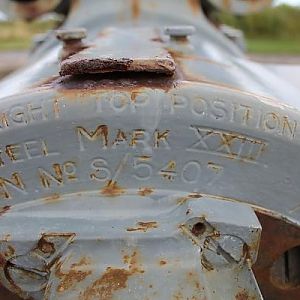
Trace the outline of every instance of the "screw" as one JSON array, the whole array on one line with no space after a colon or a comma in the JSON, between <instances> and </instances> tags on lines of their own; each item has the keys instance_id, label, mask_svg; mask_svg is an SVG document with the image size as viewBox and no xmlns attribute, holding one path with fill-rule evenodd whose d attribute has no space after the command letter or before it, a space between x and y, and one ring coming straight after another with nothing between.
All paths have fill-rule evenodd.
<instances>
[{"instance_id":1,"label":"screw","mask_svg":"<svg viewBox=\"0 0 300 300\"><path fill-rule=\"evenodd\" d=\"M202 255L205 257L205 261L207 261L213 266L218 268L222 268L229 265L234 264L238 264L243 259L244 251L244 242L239 238L234 236L228 235L221 235L217 240L212 237L207 238L205 242L205 246L204 246Z\"/></svg>"},{"instance_id":2,"label":"screw","mask_svg":"<svg viewBox=\"0 0 300 300\"><path fill-rule=\"evenodd\" d=\"M165 34L170 36L170 38L178 41L179 40L187 40L187 37L193 35L196 31L195 27L193 26L169 26L171 27L166 27L164 31Z\"/></svg>"},{"instance_id":3,"label":"screw","mask_svg":"<svg viewBox=\"0 0 300 300\"><path fill-rule=\"evenodd\" d=\"M35 292L40 291L47 285L48 279L49 273L48 273L45 261L40 256L28 255L22 255L24 256L19 256L12 259L6 264L5 269L5 273L9 282L18 287L23 291L28 292Z\"/></svg>"}]
</instances>

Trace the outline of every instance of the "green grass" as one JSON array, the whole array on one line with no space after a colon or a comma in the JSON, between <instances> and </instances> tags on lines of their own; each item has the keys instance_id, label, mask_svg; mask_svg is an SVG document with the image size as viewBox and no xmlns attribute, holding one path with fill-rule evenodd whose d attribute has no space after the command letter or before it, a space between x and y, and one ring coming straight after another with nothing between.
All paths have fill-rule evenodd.
<instances>
[{"instance_id":1,"label":"green grass","mask_svg":"<svg viewBox=\"0 0 300 300\"><path fill-rule=\"evenodd\" d=\"M11 51L26 50L30 48L32 43L30 38L25 40L26 39L21 40L19 39L1 40L0 38L0 51Z\"/></svg>"},{"instance_id":2,"label":"green grass","mask_svg":"<svg viewBox=\"0 0 300 300\"><path fill-rule=\"evenodd\" d=\"M30 48L31 44L32 44L32 40L35 34L46 32L48 30L54 28L55 23L51 21L52 22L38 22L26 23L21 21L12 22L0 23L0 51L24 50Z\"/></svg>"},{"instance_id":3,"label":"green grass","mask_svg":"<svg viewBox=\"0 0 300 300\"><path fill-rule=\"evenodd\" d=\"M248 50L250 53L265 54L283 54L300 55L300 39L282 39L260 38L253 38L255 39L250 38L252 39L247 39L247 44Z\"/></svg>"}]
</instances>

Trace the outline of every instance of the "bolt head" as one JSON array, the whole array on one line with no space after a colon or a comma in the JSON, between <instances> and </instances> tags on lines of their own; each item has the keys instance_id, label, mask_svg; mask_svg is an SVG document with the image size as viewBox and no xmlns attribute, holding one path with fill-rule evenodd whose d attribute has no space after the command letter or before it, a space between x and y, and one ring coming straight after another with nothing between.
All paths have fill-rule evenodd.
<instances>
[{"instance_id":1,"label":"bolt head","mask_svg":"<svg viewBox=\"0 0 300 300\"><path fill-rule=\"evenodd\" d=\"M170 27L166 27L164 31L165 34L168 35L173 38L185 38L192 35L196 32L196 30L194 26L168 26Z\"/></svg>"},{"instance_id":2,"label":"bolt head","mask_svg":"<svg viewBox=\"0 0 300 300\"><path fill-rule=\"evenodd\" d=\"M83 39L87 37L87 34L86 29L82 28L79 28L75 29L70 29L58 30L56 31L56 35L58 39L63 41L74 40L79 40Z\"/></svg>"}]
</instances>

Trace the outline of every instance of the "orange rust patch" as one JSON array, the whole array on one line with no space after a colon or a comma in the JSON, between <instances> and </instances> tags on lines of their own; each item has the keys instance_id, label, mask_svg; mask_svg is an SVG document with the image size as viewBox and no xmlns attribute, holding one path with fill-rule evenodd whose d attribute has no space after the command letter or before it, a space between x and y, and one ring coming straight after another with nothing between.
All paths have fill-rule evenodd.
<instances>
[{"instance_id":1,"label":"orange rust patch","mask_svg":"<svg viewBox=\"0 0 300 300\"><path fill-rule=\"evenodd\" d=\"M230 146L233 141L237 138L239 138L239 136L235 134L227 134L223 133L222 135L223 139L222 140L221 145L225 145Z\"/></svg>"},{"instance_id":2,"label":"orange rust patch","mask_svg":"<svg viewBox=\"0 0 300 300\"><path fill-rule=\"evenodd\" d=\"M50 202L49 203L58 201L60 199L60 195L56 193L54 194L53 194L43 200L46 202Z\"/></svg>"},{"instance_id":3,"label":"orange rust patch","mask_svg":"<svg viewBox=\"0 0 300 300\"><path fill-rule=\"evenodd\" d=\"M128 270L120 269L115 269L108 267L105 272L99 280L97 280L89 287L82 293L81 298L83 300L89 300L96 299L109 300L113 299L114 292L118 290L123 289L127 286L127 281L131 274Z\"/></svg>"},{"instance_id":4,"label":"orange rust patch","mask_svg":"<svg viewBox=\"0 0 300 300\"><path fill-rule=\"evenodd\" d=\"M133 19L135 19L135 20L139 18L140 14L140 1L138 0L131 0L131 11Z\"/></svg>"},{"instance_id":5,"label":"orange rust patch","mask_svg":"<svg viewBox=\"0 0 300 300\"><path fill-rule=\"evenodd\" d=\"M174 294L173 299L176 300L183 300L184 299L182 293L180 292L176 292L178 293Z\"/></svg>"},{"instance_id":6,"label":"orange rust patch","mask_svg":"<svg viewBox=\"0 0 300 300\"><path fill-rule=\"evenodd\" d=\"M70 268L67 272L62 272L61 267L63 262L59 262L59 263L56 267L55 273L56 277L60 279L60 283L57 287L57 292L63 292L69 289L75 285L75 284L80 282L84 280L87 276L89 276L92 272L91 270L87 270L87 265L90 265L90 260L85 257L84 257L77 263L73 263Z\"/></svg>"},{"instance_id":7,"label":"orange rust patch","mask_svg":"<svg viewBox=\"0 0 300 300\"><path fill-rule=\"evenodd\" d=\"M147 187L143 187L145 188L140 188L138 192L139 195L142 196L147 196L153 193L154 192L153 188Z\"/></svg>"},{"instance_id":8,"label":"orange rust patch","mask_svg":"<svg viewBox=\"0 0 300 300\"><path fill-rule=\"evenodd\" d=\"M201 263L204 268L208 271L210 271L214 270L214 268L212 264L208 261L204 254L203 254L201 258Z\"/></svg>"},{"instance_id":9,"label":"orange rust patch","mask_svg":"<svg viewBox=\"0 0 300 300\"><path fill-rule=\"evenodd\" d=\"M199 5L200 1L198 0L188 0L189 5L191 8L193 13L195 14L199 14L200 12L200 3Z\"/></svg>"},{"instance_id":10,"label":"orange rust patch","mask_svg":"<svg viewBox=\"0 0 300 300\"><path fill-rule=\"evenodd\" d=\"M203 197L201 194L197 193L191 193L186 196L181 197L177 199L177 204L181 205L185 203L187 201L191 199L197 199Z\"/></svg>"},{"instance_id":11,"label":"orange rust patch","mask_svg":"<svg viewBox=\"0 0 300 300\"><path fill-rule=\"evenodd\" d=\"M139 93L143 93L145 88L160 89L167 91L176 86L177 82L177 78L174 76L154 76L151 74L147 74L141 73L137 74L133 72L124 74L120 73L112 74L93 74L81 76L67 76L61 77L46 88L53 90L54 89L58 91L57 101L64 100L72 100L80 98L86 99L85 98L102 92L114 90L118 91L131 92L135 93L133 100Z\"/></svg>"},{"instance_id":12,"label":"orange rust patch","mask_svg":"<svg viewBox=\"0 0 300 300\"><path fill-rule=\"evenodd\" d=\"M235 299L238 300L253 300L257 299L253 296L249 296L249 294L245 289L236 294Z\"/></svg>"},{"instance_id":13,"label":"orange rust patch","mask_svg":"<svg viewBox=\"0 0 300 300\"><path fill-rule=\"evenodd\" d=\"M138 222L137 225L139 227L131 228L127 228L127 231L131 232L136 231L141 231L145 232L150 229L153 229L158 228L158 225L156 221L152 221L148 222Z\"/></svg>"},{"instance_id":14,"label":"orange rust patch","mask_svg":"<svg viewBox=\"0 0 300 300\"><path fill-rule=\"evenodd\" d=\"M166 265L168 263L164 260L160 260L159 265L162 266Z\"/></svg>"},{"instance_id":15,"label":"orange rust patch","mask_svg":"<svg viewBox=\"0 0 300 300\"><path fill-rule=\"evenodd\" d=\"M126 288L128 279L131 276L137 273L142 273L145 271L140 268L138 261L138 252L134 251L131 256L127 255L124 256L124 263L128 263L129 265L128 269L114 268L108 267L103 275L85 290L81 295L80 299L85 300L101 299L102 300L109 300L113 299L114 293L119 290Z\"/></svg>"},{"instance_id":16,"label":"orange rust patch","mask_svg":"<svg viewBox=\"0 0 300 300\"><path fill-rule=\"evenodd\" d=\"M101 195L102 194L108 197L114 197L119 196L125 193L125 190L122 188L118 186L116 181L109 180L106 185L106 187L105 185L101 191Z\"/></svg>"},{"instance_id":17,"label":"orange rust patch","mask_svg":"<svg viewBox=\"0 0 300 300\"><path fill-rule=\"evenodd\" d=\"M8 205L3 207L0 209L0 216L4 215L4 214L10 210L11 206Z\"/></svg>"},{"instance_id":18,"label":"orange rust patch","mask_svg":"<svg viewBox=\"0 0 300 300\"><path fill-rule=\"evenodd\" d=\"M192 283L194 285L195 289L199 291L202 290L201 287L197 273L193 272L188 272L187 276L188 278L188 282Z\"/></svg>"},{"instance_id":19,"label":"orange rust patch","mask_svg":"<svg viewBox=\"0 0 300 300\"><path fill-rule=\"evenodd\" d=\"M138 157L142 160L147 160L151 159L151 156L143 155Z\"/></svg>"}]
</instances>

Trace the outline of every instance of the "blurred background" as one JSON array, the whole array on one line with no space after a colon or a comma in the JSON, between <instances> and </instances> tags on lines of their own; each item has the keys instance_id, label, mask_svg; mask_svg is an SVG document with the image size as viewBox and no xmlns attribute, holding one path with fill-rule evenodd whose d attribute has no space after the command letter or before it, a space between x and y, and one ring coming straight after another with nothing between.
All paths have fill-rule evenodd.
<instances>
[{"instance_id":1,"label":"blurred background","mask_svg":"<svg viewBox=\"0 0 300 300\"><path fill-rule=\"evenodd\" d=\"M235 41L251 59L265 64L269 67L280 73L284 76L289 76L291 81L300 88L300 0L274 0L270 7L258 13L254 13L243 16L234 16L233 14L218 10L214 10L210 16L210 20L229 38ZM27 53L42 41L45 37L45 33L59 25L62 21L62 16L55 12L47 13L37 17L32 22L28 13L20 10L14 2L7 0L0 0L0 77L5 75L26 62ZM50 3L57 0L44 1L45 5ZM24 21L24 12L26 17L30 21ZM23 20L19 17L23 15Z\"/></svg>"}]
</instances>

